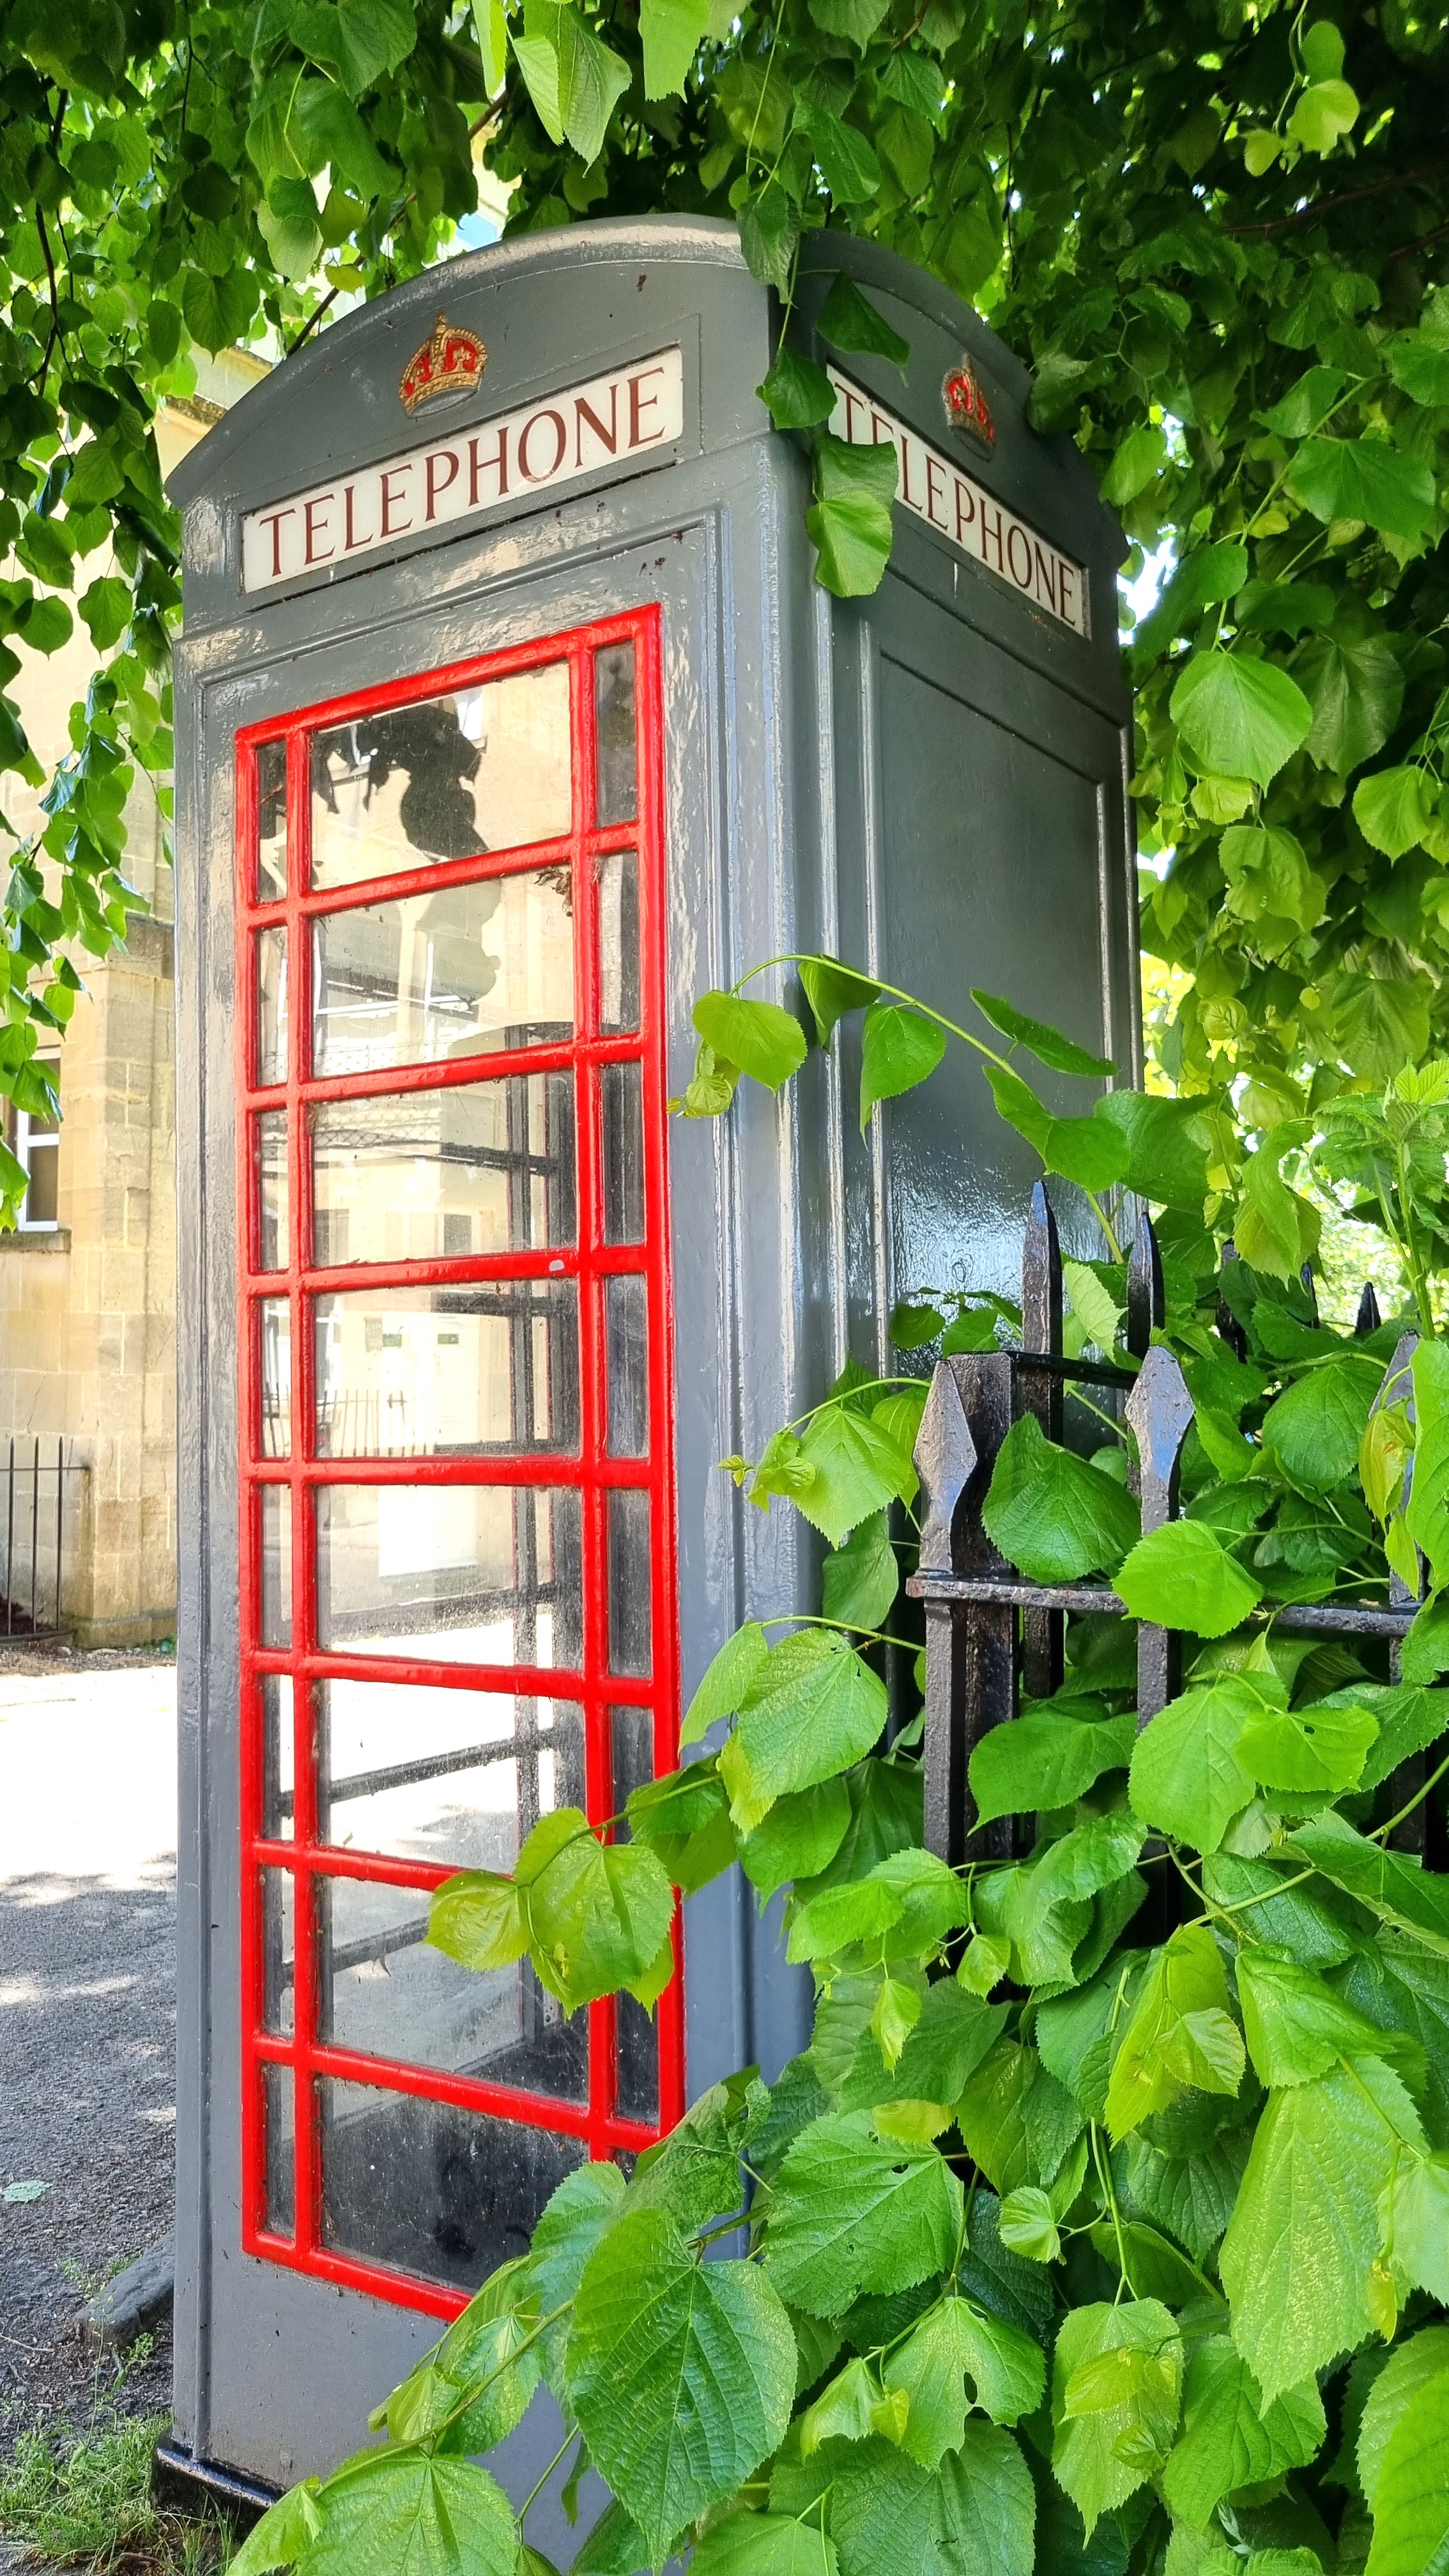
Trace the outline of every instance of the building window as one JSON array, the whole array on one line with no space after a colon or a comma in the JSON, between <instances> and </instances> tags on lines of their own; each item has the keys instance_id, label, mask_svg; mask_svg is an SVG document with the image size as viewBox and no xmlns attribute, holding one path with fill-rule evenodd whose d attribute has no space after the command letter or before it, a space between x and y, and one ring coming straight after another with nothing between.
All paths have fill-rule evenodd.
<instances>
[{"instance_id":1,"label":"building window","mask_svg":"<svg viewBox=\"0 0 1449 2576\"><path fill-rule=\"evenodd\" d=\"M651 2018L626 1995L566 2018L526 1960L476 1975L426 1944L429 1895L455 1869L510 1870L529 1830L566 1805L605 1825L636 1785L677 1758L672 1386L666 1227L661 714L655 613L643 611L243 734L239 745L240 975L249 1054L241 1226L244 2144L246 2251L446 2317L527 2238L549 2193L586 2158L635 2157L683 2112L683 2027L677 1978Z\"/></svg>"},{"instance_id":2,"label":"building window","mask_svg":"<svg viewBox=\"0 0 1449 2576\"><path fill-rule=\"evenodd\" d=\"M15 1115L14 1150L28 1177L18 1224L25 1231L50 1231L58 1227L59 1119L19 1110ZM59 1057L37 1057L37 1068L58 1084Z\"/></svg>"}]
</instances>

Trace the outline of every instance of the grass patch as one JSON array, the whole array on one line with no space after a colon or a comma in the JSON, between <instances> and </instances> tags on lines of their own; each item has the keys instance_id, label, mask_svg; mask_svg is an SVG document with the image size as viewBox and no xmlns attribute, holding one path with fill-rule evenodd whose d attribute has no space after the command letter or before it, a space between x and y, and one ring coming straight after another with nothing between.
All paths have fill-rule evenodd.
<instances>
[{"instance_id":1,"label":"grass patch","mask_svg":"<svg viewBox=\"0 0 1449 2576\"><path fill-rule=\"evenodd\" d=\"M231 2552L231 2537L218 2517L195 2518L157 2507L150 2491L153 2446L167 2428L166 2418L128 2418L104 2407L79 2435L68 2421L20 2435L10 2464L0 2474L0 2527L38 2561L134 2576L218 2576Z\"/></svg>"}]
</instances>

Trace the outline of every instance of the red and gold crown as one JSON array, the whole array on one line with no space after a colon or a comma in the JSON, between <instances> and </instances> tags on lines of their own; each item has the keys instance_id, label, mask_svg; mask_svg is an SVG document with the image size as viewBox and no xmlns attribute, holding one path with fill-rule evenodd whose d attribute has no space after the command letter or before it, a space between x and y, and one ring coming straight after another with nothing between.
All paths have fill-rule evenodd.
<instances>
[{"instance_id":1,"label":"red and gold crown","mask_svg":"<svg viewBox=\"0 0 1449 2576\"><path fill-rule=\"evenodd\" d=\"M431 336L414 355L402 375L399 390L403 405L410 414L425 402L441 396L475 389L488 359L484 341L465 326L448 325L440 312Z\"/></svg>"},{"instance_id":2,"label":"red and gold crown","mask_svg":"<svg viewBox=\"0 0 1449 2576\"><path fill-rule=\"evenodd\" d=\"M969 356L963 355L957 365L950 370L943 381L942 396L948 422L952 427L968 432L989 448L995 447L996 430L990 407Z\"/></svg>"}]
</instances>

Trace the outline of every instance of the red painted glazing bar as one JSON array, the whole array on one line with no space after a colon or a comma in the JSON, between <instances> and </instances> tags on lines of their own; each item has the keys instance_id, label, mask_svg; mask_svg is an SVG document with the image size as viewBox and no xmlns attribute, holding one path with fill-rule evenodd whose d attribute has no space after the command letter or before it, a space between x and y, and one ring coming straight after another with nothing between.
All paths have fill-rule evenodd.
<instances>
[{"instance_id":1,"label":"red painted glazing bar","mask_svg":"<svg viewBox=\"0 0 1449 2576\"><path fill-rule=\"evenodd\" d=\"M368 1098L444 1088L489 1080L521 1079L532 1074L572 1071L581 1058L601 1062L635 1058L639 1052L639 1040L633 1036L554 1041L508 1050L481 1049L453 1059L429 1059L335 1075L307 1076L300 1081L300 1095L307 1103ZM253 1111L282 1107L287 1097L287 1086L255 1082L249 1070L245 1105Z\"/></svg>"}]
</instances>

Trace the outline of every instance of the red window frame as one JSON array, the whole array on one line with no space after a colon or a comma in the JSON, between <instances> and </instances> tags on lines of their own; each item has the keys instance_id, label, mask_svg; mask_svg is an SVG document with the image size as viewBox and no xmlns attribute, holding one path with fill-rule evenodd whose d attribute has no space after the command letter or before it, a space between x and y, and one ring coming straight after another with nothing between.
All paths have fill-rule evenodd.
<instances>
[{"instance_id":1,"label":"red window frame","mask_svg":"<svg viewBox=\"0 0 1449 2576\"><path fill-rule=\"evenodd\" d=\"M574 2103L346 2049L319 2037L314 1944L314 1883L328 1875L431 1891L450 1869L318 1842L311 1688L326 1677L530 1693L579 1703L584 1713L586 1802L595 1823L613 1813L610 1708L650 1710L656 1774L677 1763L678 1663L673 1384L667 1169L662 695L658 609L651 607L323 703L237 731L236 744L237 885L238 1329L240 1415L241 1887L243 2250L442 2318L459 2313L467 2293L323 2244L319 2077L337 2077L575 2136L596 2160L648 2147L683 2115L684 2097L680 1925L675 1921L676 1975L658 2004L658 2126L619 2113L614 2000L588 2007L588 2102ZM581 1491L583 1656L579 1672L373 1658L319 1649L311 1496L324 1484L572 1484ZM312 1455L316 1373L308 1301L327 1291L544 1277L577 1281L581 1435L578 1455L336 1459ZM326 1268L313 1265L308 1111L317 1103L564 1069L574 1074L578 1220L574 1247ZM575 1033L570 1041L359 1074L313 1078L309 1068L313 917L560 862L570 864L574 891ZM572 826L567 836L314 892L310 888L308 737L315 730L564 660L570 673ZM608 1673L606 1499L612 1486L643 1487L652 1496L653 1678L634 1682ZM647 1282L649 1455L641 1461L608 1458L602 1281L612 1272L641 1272ZM604 1245L600 1141L601 1067L629 1058L642 1064L645 1238L639 1246ZM641 1026L633 1036L601 1036L596 861L624 849L638 851ZM637 819L596 829L595 652L628 641L635 650ZM294 1897L293 2032L282 2038L264 2028L263 1867L291 1873ZM275 1673L292 1681L293 1838L268 1840L264 1832L262 1678ZM260 1486L291 1486L291 1646L262 1644ZM291 1440L287 1459L262 1456L260 1300L286 1296L291 1316ZM289 996L285 1082L258 1083L256 932L285 926ZM255 1120L279 1109L287 1121L287 1267L261 1270ZM292 2070L294 2234L268 2228L264 2084L267 2065ZM287 888L281 900L258 900L258 749L286 742Z\"/></svg>"}]
</instances>

